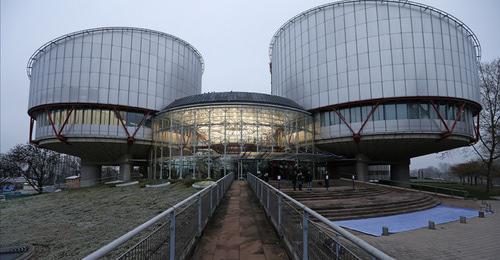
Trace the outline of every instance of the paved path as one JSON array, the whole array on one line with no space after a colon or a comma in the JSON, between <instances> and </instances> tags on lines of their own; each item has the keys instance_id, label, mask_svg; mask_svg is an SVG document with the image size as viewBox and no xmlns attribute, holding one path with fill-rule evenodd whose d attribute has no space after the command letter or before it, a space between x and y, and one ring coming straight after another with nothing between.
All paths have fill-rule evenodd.
<instances>
[{"instance_id":1,"label":"paved path","mask_svg":"<svg viewBox=\"0 0 500 260\"><path fill-rule=\"evenodd\" d=\"M398 259L500 259L500 201L489 201L496 213L488 215L484 218L477 218L468 219L466 224L462 224L457 221L438 225L436 225L436 230L431 230L424 228L412 231L397 233L389 236L377 237L366 235L360 235L360 238L390 255Z\"/></svg>"},{"instance_id":2,"label":"paved path","mask_svg":"<svg viewBox=\"0 0 500 260\"><path fill-rule=\"evenodd\" d=\"M200 241L197 246L191 259L242 259L288 259L286 252L281 246L278 238L270 223L267 219L263 210L259 205L255 196L246 182L239 181L235 181L220 205L212 219L208 224Z\"/></svg>"}]
</instances>

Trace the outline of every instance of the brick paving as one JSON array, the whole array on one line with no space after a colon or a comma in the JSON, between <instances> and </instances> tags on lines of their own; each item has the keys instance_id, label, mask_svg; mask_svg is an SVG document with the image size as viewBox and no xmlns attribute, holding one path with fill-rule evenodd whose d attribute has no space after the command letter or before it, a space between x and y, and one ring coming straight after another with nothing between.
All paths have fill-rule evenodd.
<instances>
[{"instance_id":1,"label":"brick paving","mask_svg":"<svg viewBox=\"0 0 500 260\"><path fill-rule=\"evenodd\" d=\"M212 260L219 259L278 259L289 259L284 249L280 244L279 239L258 203L257 199L246 182L239 181L235 181L228 192L212 219L208 224L201 239L198 244L193 254L192 259L208 259Z\"/></svg>"},{"instance_id":2,"label":"brick paving","mask_svg":"<svg viewBox=\"0 0 500 260\"><path fill-rule=\"evenodd\" d=\"M493 209L496 213L487 215L486 218L477 218L467 219L467 224L462 224L458 221L437 225L435 230L431 230L424 228L412 231L397 233L389 236L375 237L363 234L358 236L367 242L380 249L386 253L398 259L500 259L500 201L489 201Z\"/></svg>"}]
</instances>

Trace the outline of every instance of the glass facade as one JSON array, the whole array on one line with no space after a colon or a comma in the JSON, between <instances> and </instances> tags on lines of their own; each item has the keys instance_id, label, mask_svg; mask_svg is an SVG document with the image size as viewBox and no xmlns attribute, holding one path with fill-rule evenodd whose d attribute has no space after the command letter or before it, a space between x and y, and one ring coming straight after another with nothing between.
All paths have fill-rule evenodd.
<instances>
[{"instance_id":1,"label":"glass facade","mask_svg":"<svg viewBox=\"0 0 500 260\"><path fill-rule=\"evenodd\" d=\"M362 134L398 133L441 133L446 131L446 127L451 127L456 122L454 133L474 137L474 115L473 110L466 106L461 110L461 104L445 103L436 103L434 108L431 103L422 101L423 102L397 103L392 103L380 104L373 110L372 114L368 119L369 113L374 109L372 105L354 107L339 109L336 111L327 111L319 112L316 116L318 126L316 130L316 139L341 138L347 136L352 136L352 132L348 129L347 124L352 127L355 132L361 128L363 123L366 123L362 130ZM340 118L339 114L344 118L345 122ZM442 120L446 122L446 126L444 125ZM439 114L435 111L438 110Z\"/></svg>"},{"instance_id":2,"label":"glass facade","mask_svg":"<svg viewBox=\"0 0 500 260\"><path fill-rule=\"evenodd\" d=\"M479 54L479 46L476 38L470 30L453 17L426 6L411 2L397 1L340 1L313 9L295 17L277 32L271 43L272 93L294 100L306 109L313 109L331 105L363 100L409 96L433 96L461 98L479 102L477 58Z\"/></svg>"},{"instance_id":3,"label":"glass facade","mask_svg":"<svg viewBox=\"0 0 500 260\"><path fill-rule=\"evenodd\" d=\"M264 155L273 155L281 153L295 154L300 153L313 153L313 132L312 117L305 112L283 108L252 105L227 104L187 108L169 111L162 113L156 117L153 123L154 156L156 164L155 171L162 172L160 176L179 177L187 174L190 176L195 173L207 174L215 169L219 170L221 166L225 171L233 166L234 161L242 157L247 157L257 158Z\"/></svg>"},{"instance_id":4,"label":"glass facade","mask_svg":"<svg viewBox=\"0 0 500 260\"><path fill-rule=\"evenodd\" d=\"M126 138L127 135L123 128L122 123L114 110L106 109L84 108L71 110L69 109L58 109L36 113L36 139L51 137L55 137L50 120L51 118L57 131L60 130L66 121L62 134L66 136L89 136L119 138ZM134 112L118 111L123 122L129 133L133 133L137 127L140 127L136 135L137 138L142 139L151 140L151 116L145 116L145 113Z\"/></svg>"},{"instance_id":5,"label":"glass facade","mask_svg":"<svg viewBox=\"0 0 500 260\"><path fill-rule=\"evenodd\" d=\"M100 109L76 109L72 111L68 118L69 109L59 109L57 110L51 110L50 115L52 120L56 126L62 126L67 118L67 125L122 125L114 110ZM120 111L120 116L126 126L135 127L140 124L144 117L144 113L128 112ZM50 120L47 112L41 112L36 117L37 125L41 127L50 126ZM151 127L151 119L144 120L143 125L147 127Z\"/></svg>"},{"instance_id":6,"label":"glass facade","mask_svg":"<svg viewBox=\"0 0 500 260\"><path fill-rule=\"evenodd\" d=\"M386 104L377 106L369 120L372 121L391 120L414 119L439 119L438 114L434 109L430 103L405 103L403 104ZM337 112L331 111L320 113L320 126L337 125L343 123L337 113L340 113L348 123L364 122L368 117L369 114L373 107L373 106L350 107L352 108L339 109ZM472 124L473 114L469 109L463 109L462 113L459 118L457 115L460 110L460 105L444 104L436 105L436 106L444 120L455 120Z\"/></svg>"},{"instance_id":7,"label":"glass facade","mask_svg":"<svg viewBox=\"0 0 500 260\"><path fill-rule=\"evenodd\" d=\"M203 61L199 53L187 43L171 35L144 29L118 27L93 29L75 33L56 39L35 53L29 64L28 71L30 78L30 91L29 108L52 103L89 103L112 104L126 106L146 108L152 110L160 110L174 100L178 98L201 93L201 80L203 69Z\"/></svg>"}]
</instances>

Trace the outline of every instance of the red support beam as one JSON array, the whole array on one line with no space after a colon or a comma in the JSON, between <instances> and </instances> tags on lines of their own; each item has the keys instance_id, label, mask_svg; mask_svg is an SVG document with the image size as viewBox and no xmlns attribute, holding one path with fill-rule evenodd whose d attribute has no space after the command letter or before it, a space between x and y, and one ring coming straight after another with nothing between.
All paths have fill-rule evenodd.
<instances>
[{"instance_id":1,"label":"red support beam","mask_svg":"<svg viewBox=\"0 0 500 260\"><path fill-rule=\"evenodd\" d=\"M59 136L62 136L62 132L68 121L74 109L72 108L71 108L66 116L65 120L64 120L63 124L59 130L58 133Z\"/></svg>"},{"instance_id":2,"label":"red support beam","mask_svg":"<svg viewBox=\"0 0 500 260\"><path fill-rule=\"evenodd\" d=\"M368 121L369 121L373 114L380 104L380 102L376 102L372 107L366 118L364 119L362 124L360 128L357 132L354 131L351 125L347 121L343 115L337 109L333 109L333 110L338 116L341 120L349 129L352 132L354 141L356 142L360 142L361 137L361 133Z\"/></svg>"},{"instance_id":3,"label":"red support beam","mask_svg":"<svg viewBox=\"0 0 500 260\"><path fill-rule=\"evenodd\" d=\"M378 102L373 106L372 107L372 108L367 116L367 117L364 121L361 127L358 131L357 134L360 138L361 135L361 132L373 114L376 109L378 108L379 104L379 102Z\"/></svg>"},{"instance_id":4,"label":"red support beam","mask_svg":"<svg viewBox=\"0 0 500 260\"><path fill-rule=\"evenodd\" d=\"M127 137L129 138L131 137L129 132L120 113L116 108L113 108L114 113L115 111L115 116L117 117L121 124L123 128L126 133Z\"/></svg>"},{"instance_id":5,"label":"red support beam","mask_svg":"<svg viewBox=\"0 0 500 260\"><path fill-rule=\"evenodd\" d=\"M463 103L460 107L460 108L455 117L455 119L451 128L450 133L450 134L453 133L455 127L458 121L460 121L462 113L463 113L465 105L465 103Z\"/></svg>"},{"instance_id":6,"label":"red support beam","mask_svg":"<svg viewBox=\"0 0 500 260\"><path fill-rule=\"evenodd\" d=\"M444 118L441 114L439 110L436 106L434 102L435 101L431 101L431 104L437 115L440 120L443 124L446 129L447 130L443 133L445 134L450 132L450 130Z\"/></svg>"},{"instance_id":7,"label":"red support beam","mask_svg":"<svg viewBox=\"0 0 500 260\"><path fill-rule=\"evenodd\" d=\"M132 136L130 133L127 128L123 118L120 113L116 108L113 108L113 110L116 116L120 122L127 136L127 143L131 145L132 144L134 143L135 139L135 137L140 127L142 127L144 123L147 119L151 113L151 111L147 111L144 115L140 122L136 127L136 128L132 134Z\"/></svg>"},{"instance_id":8,"label":"red support beam","mask_svg":"<svg viewBox=\"0 0 500 260\"><path fill-rule=\"evenodd\" d=\"M132 138L135 138L135 136L137 133L139 129L147 119L147 118L150 114L150 112L148 112L145 114L144 115L140 122L137 126L133 134L132 133Z\"/></svg>"},{"instance_id":9,"label":"red support beam","mask_svg":"<svg viewBox=\"0 0 500 260\"><path fill-rule=\"evenodd\" d=\"M349 129L352 133L354 135L356 134L354 130L353 130L351 126L346 120L342 114L336 109L333 109L334 112L338 115L342 122L344 122L344 123Z\"/></svg>"},{"instance_id":10,"label":"red support beam","mask_svg":"<svg viewBox=\"0 0 500 260\"><path fill-rule=\"evenodd\" d=\"M46 112L48 116L49 121L50 123L55 136L58 137L58 131L56 129L55 124L52 118L51 112L48 110L46 110Z\"/></svg>"}]
</instances>

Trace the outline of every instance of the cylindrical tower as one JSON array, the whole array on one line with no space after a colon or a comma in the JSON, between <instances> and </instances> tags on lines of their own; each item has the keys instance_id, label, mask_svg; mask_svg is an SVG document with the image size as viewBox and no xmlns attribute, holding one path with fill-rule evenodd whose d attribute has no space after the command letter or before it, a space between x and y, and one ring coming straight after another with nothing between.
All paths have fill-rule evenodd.
<instances>
[{"instance_id":1,"label":"cylindrical tower","mask_svg":"<svg viewBox=\"0 0 500 260\"><path fill-rule=\"evenodd\" d=\"M315 121L315 139L317 147L356 159L356 172L364 179L367 163L378 162L393 164L393 179L407 179L409 158L463 146L475 141L477 131L474 118L480 112L479 96L478 63L480 55L480 46L476 37L469 28L455 17L435 8L410 1L375 1L377 0L332 2L309 10L296 16L284 24L272 38L270 52L273 94L290 98L314 113Z\"/></svg>"},{"instance_id":2,"label":"cylindrical tower","mask_svg":"<svg viewBox=\"0 0 500 260\"><path fill-rule=\"evenodd\" d=\"M201 79L203 71L203 59L197 50L185 41L165 33L139 28L110 27L85 30L62 36L47 43L38 49L28 61L27 71L30 81L29 114L31 119L30 140L46 148L82 157L82 182L97 178L99 174L98 168L103 164L121 164L122 179L128 179L133 161L144 161L148 158L152 137L151 116L177 98L201 93Z\"/></svg>"}]
</instances>

